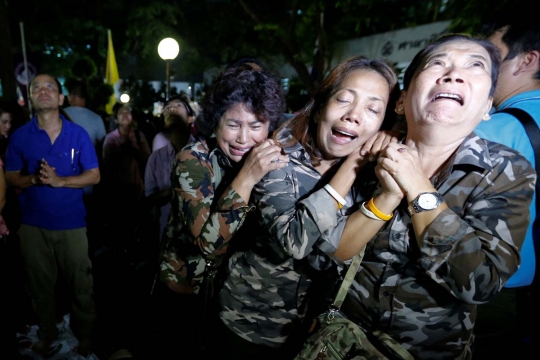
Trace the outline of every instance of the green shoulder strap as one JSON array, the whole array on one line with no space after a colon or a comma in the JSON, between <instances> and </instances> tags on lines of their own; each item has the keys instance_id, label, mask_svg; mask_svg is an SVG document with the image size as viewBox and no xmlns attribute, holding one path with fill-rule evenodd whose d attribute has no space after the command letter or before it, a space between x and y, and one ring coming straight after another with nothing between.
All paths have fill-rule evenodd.
<instances>
[{"instance_id":1,"label":"green shoulder strap","mask_svg":"<svg viewBox=\"0 0 540 360\"><path fill-rule=\"evenodd\" d=\"M364 249L358 254L354 258L348 269L344 279L337 294L332 306L337 310L339 310L345 298L355 276L359 268L361 262L364 256L365 250L365 246Z\"/></svg>"}]
</instances>

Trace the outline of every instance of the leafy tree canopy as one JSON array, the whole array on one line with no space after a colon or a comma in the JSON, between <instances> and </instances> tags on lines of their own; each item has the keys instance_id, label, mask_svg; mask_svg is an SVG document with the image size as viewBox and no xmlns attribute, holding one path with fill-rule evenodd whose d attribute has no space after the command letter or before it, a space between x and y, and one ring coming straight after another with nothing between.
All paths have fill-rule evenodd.
<instances>
[{"instance_id":1,"label":"leafy tree canopy","mask_svg":"<svg viewBox=\"0 0 540 360\"><path fill-rule=\"evenodd\" d=\"M443 20L453 20L452 31L476 32L486 16L503 9L511 1L499 0L488 2L484 0L274 0L270 1L250 0L154 0L150 2L143 0L74 1L68 0L7 0L12 42L16 51L20 50L19 21L24 23L28 51L38 51L44 54L43 69L57 75L64 75L72 64L70 59L77 55L86 54L98 64L97 70L98 76L103 76L107 45L106 29L111 29L118 63L128 65L119 68L122 78L133 76L149 80L152 74L126 73L127 69L155 68L163 65L157 54L157 45L163 37L173 37L179 41L181 49L180 55L173 63L173 71L185 78L215 66L222 66L241 56L258 56L271 67L276 66L272 61L279 55L296 70L300 82L308 90L326 74L335 42ZM138 67L128 66L132 62L138 62Z\"/></svg>"}]
</instances>

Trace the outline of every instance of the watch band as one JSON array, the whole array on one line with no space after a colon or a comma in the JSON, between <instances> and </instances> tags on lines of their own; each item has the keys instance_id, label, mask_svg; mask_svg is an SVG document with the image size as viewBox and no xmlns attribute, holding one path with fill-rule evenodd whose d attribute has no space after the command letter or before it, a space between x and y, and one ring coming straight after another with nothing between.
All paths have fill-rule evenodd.
<instances>
[{"instance_id":1,"label":"watch band","mask_svg":"<svg viewBox=\"0 0 540 360\"><path fill-rule=\"evenodd\" d=\"M437 208L441 204L445 201L441 194L437 192L422 192L409 204L407 208L408 212L411 217L415 214L421 212L433 210ZM419 199L424 195L430 195L434 196L436 201L433 207L429 208L423 208L419 203Z\"/></svg>"},{"instance_id":2,"label":"watch band","mask_svg":"<svg viewBox=\"0 0 540 360\"><path fill-rule=\"evenodd\" d=\"M419 212L421 212L421 210L417 209L412 202L408 205L407 210L408 212L411 217L415 214Z\"/></svg>"}]
</instances>

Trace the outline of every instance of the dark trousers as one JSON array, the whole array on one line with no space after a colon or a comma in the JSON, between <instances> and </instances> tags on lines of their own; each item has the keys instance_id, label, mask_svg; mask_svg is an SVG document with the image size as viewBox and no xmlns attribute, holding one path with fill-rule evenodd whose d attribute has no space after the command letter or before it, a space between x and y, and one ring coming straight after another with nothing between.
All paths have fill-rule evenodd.
<instances>
[{"instance_id":1,"label":"dark trousers","mask_svg":"<svg viewBox=\"0 0 540 360\"><path fill-rule=\"evenodd\" d=\"M16 317L22 315L16 312L16 290L15 278L13 274L16 269L13 259L15 253L12 249L9 236L0 237L0 285L3 290L3 304L0 308L0 359L10 359L14 358L17 352L16 331Z\"/></svg>"},{"instance_id":2,"label":"dark trousers","mask_svg":"<svg viewBox=\"0 0 540 360\"><path fill-rule=\"evenodd\" d=\"M287 347L275 348L263 345L253 343L242 338L227 327L223 322L218 319L219 323L219 334L217 337L221 342L218 348L220 359L229 360L288 360L293 358L293 357Z\"/></svg>"},{"instance_id":3,"label":"dark trousers","mask_svg":"<svg viewBox=\"0 0 540 360\"><path fill-rule=\"evenodd\" d=\"M194 295L186 295L176 293L158 280L156 283L147 308L148 314L148 329L145 333L145 338L144 343L136 344L133 348L135 355L147 359L153 358L166 359L181 358L187 354L195 355L199 353L198 326L201 320L200 315L200 304L198 296Z\"/></svg>"},{"instance_id":4,"label":"dark trousers","mask_svg":"<svg viewBox=\"0 0 540 360\"><path fill-rule=\"evenodd\" d=\"M88 255L88 244L85 228L69 230L49 230L22 224L18 233L20 240L21 254L26 272L28 290L32 299L34 310L39 320L39 338L48 341L52 341L58 337L57 321L54 289L58 276L62 275L71 295L71 328L79 340L91 340L93 333L93 327L96 314L93 296L93 288L92 265Z\"/></svg>"}]
</instances>

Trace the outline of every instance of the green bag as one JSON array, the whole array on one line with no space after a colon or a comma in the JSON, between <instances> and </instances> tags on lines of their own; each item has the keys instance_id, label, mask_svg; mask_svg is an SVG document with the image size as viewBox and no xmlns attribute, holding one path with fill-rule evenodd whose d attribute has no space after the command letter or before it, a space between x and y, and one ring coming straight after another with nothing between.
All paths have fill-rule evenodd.
<instances>
[{"instance_id":1,"label":"green bag","mask_svg":"<svg viewBox=\"0 0 540 360\"><path fill-rule=\"evenodd\" d=\"M363 252L355 257L349 268L331 309L317 318L314 332L307 340L294 360L342 360L346 359L357 360L378 360L385 359L414 360L413 356L398 343L388 335L380 331L368 332L353 322L343 317L339 311L354 277L363 258Z\"/></svg>"}]
</instances>

